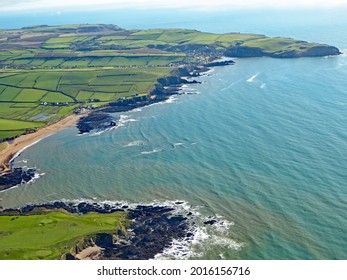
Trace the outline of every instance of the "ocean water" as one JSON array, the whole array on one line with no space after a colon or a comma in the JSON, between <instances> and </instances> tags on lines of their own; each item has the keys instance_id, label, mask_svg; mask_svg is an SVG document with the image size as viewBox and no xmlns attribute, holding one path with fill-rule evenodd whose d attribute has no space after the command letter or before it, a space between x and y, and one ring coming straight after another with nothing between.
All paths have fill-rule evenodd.
<instances>
[{"instance_id":1,"label":"ocean water","mask_svg":"<svg viewBox=\"0 0 347 280\"><path fill-rule=\"evenodd\" d=\"M216 68L200 79L202 84L185 86L184 91L198 93L171 97L169 101L128 112L114 115L120 118L120 127L98 134L77 135L77 128L68 128L43 140L27 149L14 161L17 166L37 167L40 176L31 183L0 193L0 205L7 207L64 199L69 200L87 199L93 201L124 201L128 203L171 203L178 200L185 201L184 207L189 207L196 213L198 229L194 244L175 244L159 257L180 258L182 250L188 250L191 258L214 259L347 259L347 253L347 84L347 58L345 54L337 57L286 59L259 58L237 59L235 65ZM327 20L323 25L318 17L287 13L275 25L260 13L246 23L241 16L230 19L221 17L216 23L196 19L194 23L172 21L172 25L218 32L247 30L274 36L279 35L332 44L344 51L347 47L346 23L337 15L326 13ZM208 227L200 226L210 216L219 218L222 223Z\"/></svg>"}]
</instances>

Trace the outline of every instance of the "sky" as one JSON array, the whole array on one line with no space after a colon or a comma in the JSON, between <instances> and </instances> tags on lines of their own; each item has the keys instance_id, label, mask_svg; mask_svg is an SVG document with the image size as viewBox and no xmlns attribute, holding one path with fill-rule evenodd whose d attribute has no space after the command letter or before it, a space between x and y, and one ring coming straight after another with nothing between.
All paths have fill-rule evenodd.
<instances>
[{"instance_id":1,"label":"sky","mask_svg":"<svg viewBox=\"0 0 347 280\"><path fill-rule=\"evenodd\" d=\"M105 10L121 8L136 8L140 9L167 8L171 8L188 9L206 11L224 11L229 9L233 10L238 9L275 8L283 9L312 8L331 8L342 7L347 8L347 0L57 0L0 0L0 12L14 12L51 11L60 11L93 10Z\"/></svg>"}]
</instances>

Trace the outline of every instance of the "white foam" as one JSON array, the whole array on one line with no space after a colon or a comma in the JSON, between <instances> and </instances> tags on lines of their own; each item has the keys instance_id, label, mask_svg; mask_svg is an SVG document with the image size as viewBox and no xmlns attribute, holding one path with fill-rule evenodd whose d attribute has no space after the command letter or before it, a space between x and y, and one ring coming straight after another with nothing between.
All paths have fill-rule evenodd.
<instances>
[{"instance_id":1,"label":"white foam","mask_svg":"<svg viewBox=\"0 0 347 280\"><path fill-rule=\"evenodd\" d=\"M184 143L178 142L179 143L175 143L172 145L176 146L180 146L184 145Z\"/></svg>"},{"instance_id":2,"label":"white foam","mask_svg":"<svg viewBox=\"0 0 347 280\"><path fill-rule=\"evenodd\" d=\"M144 151L140 153L142 154L150 154L157 153L163 151L162 149L156 149L149 151Z\"/></svg>"},{"instance_id":3,"label":"white foam","mask_svg":"<svg viewBox=\"0 0 347 280\"><path fill-rule=\"evenodd\" d=\"M129 143L123 146L124 147L128 147L139 146L143 146L144 144L142 141L138 140L130 142Z\"/></svg>"},{"instance_id":4,"label":"white foam","mask_svg":"<svg viewBox=\"0 0 347 280\"><path fill-rule=\"evenodd\" d=\"M227 248L231 250L241 251L240 250L246 245L243 243L239 243L229 238L218 236L211 236L209 239L210 244L211 244L223 247L223 248Z\"/></svg>"},{"instance_id":5,"label":"white foam","mask_svg":"<svg viewBox=\"0 0 347 280\"><path fill-rule=\"evenodd\" d=\"M1 190L0 193L1 193L12 190L21 186L19 185L21 184L17 185L11 187L7 189Z\"/></svg>"},{"instance_id":6,"label":"white foam","mask_svg":"<svg viewBox=\"0 0 347 280\"><path fill-rule=\"evenodd\" d=\"M132 110L130 111L132 112L141 112L142 110L142 108L136 108Z\"/></svg>"},{"instance_id":7,"label":"white foam","mask_svg":"<svg viewBox=\"0 0 347 280\"><path fill-rule=\"evenodd\" d=\"M201 76L205 76L210 74L214 72L215 72L215 68L213 67L214 68L209 68L211 69L202 73L201 72Z\"/></svg>"},{"instance_id":8,"label":"white foam","mask_svg":"<svg viewBox=\"0 0 347 280\"><path fill-rule=\"evenodd\" d=\"M212 248L216 247L222 250L240 250L246 245L227 237L227 232L224 232L225 229L230 227L233 223L229 221L223 220L221 216L214 216L219 220L213 225L203 225L202 221L206 221L207 217L203 215L197 210L202 207L192 207L187 201L158 201L156 200L150 203L130 203L123 201L98 200L94 197L87 199L61 200L67 204L72 203L77 205L82 202L92 203L97 203L101 206L104 204L108 204L112 207L117 207L121 208L126 206L130 209L135 209L139 205L156 207L154 206L160 206L173 208L172 215L181 214L185 215L189 212L193 212L192 218L194 222L188 230L192 234L191 236L172 240L170 246L166 247L163 252L155 255L154 259L180 259L182 260L192 258L203 258L205 253ZM225 259L224 253L222 251L219 255L221 259Z\"/></svg>"},{"instance_id":9,"label":"white foam","mask_svg":"<svg viewBox=\"0 0 347 280\"><path fill-rule=\"evenodd\" d=\"M346 57L347 55L347 49L343 49L339 51L343 54L338 55L340 56L338 57ZM335 57L337 56L333 56L331 57Z\"/></svg>"},{"instance_id":10,"label":"white foam","mask_svg":"<svg viewBox=\"0 0 347 280\"><path fill-rule=\"evenodd\" d=\"M165 103L169 103L169 104L173 103L178 99L173 96L171 96L165 101Z\"/></svg>"},{"instance_id":11,"label":"white foam","mask_svg":"<svg viewBox=\"0 0 347 280\"><path fill-rule=\"evenodd\" d=\"M27 182L27 184L31 184L32 183L36 180L45 175L45 173L41 173L35 172L34 176L31 180Z\"/></svg>"},{"instance_id":12,"label":"white foam","mask_svg":"<svg viewBox=\"0 0 347 280\"><path fill-rule=\"evenodd\" d=\"M139 120L135 119L130 117L132 116L124 115L120 115L120 117L117 123L117 127L121 127L130 122L135 122Z\"/></svg>"},{"instance_id":13,"label":"white foam","mask_svg":"<svg viewBox=\"0 0 347 280\"><path fill-rule=\"evenodd\" d=\"M185 204L182 208L193 213L193 218L197 225L201 225L190 229L192 236L183 238L179 240L174 240L169 247L165 248L163 252L155 256L155 259L179 259L200 258L204 258L204 253L214 247L225 249L239 251L246 245L236 241L228 237L228 232L234 223L226 220L221 216L217 215L214 217L207 217L203 215L197 210L202 207L192 207L188 204ZM212 225L203 225L203 222L212 218L218 221ZM221 259L225 259L224 253L220 253Z\"/></svg>"},{"instance_id":14,"label":"white foam","mask_svg":"<svg viewBox=\"0 0 347 280\"><path fill-rule=\"evenodd\" d=\"M254 81L259 74L260 73L257 73L248 79L246 81L251 83L254 82Z\"/></svg>"},{"instance_id":15,"label":"white foam","mask_svg":"<svg viewBox=\"0 0 347 280\"><path fill-rule=\"evenodd\" d=\"M262 83L260 87L262 89L266 87L268 85L266 83Z\"/></svg>"},{"instance_id":16,"label":"white foam","mask_svg":"<svg viewBox=\"0 0 347 280\"><path fill-rule=\"evenodd\" d=\"M109 131L113 130L117 128L117 126L111 126L113 127L109 127L103 130L97 131L93 133L91 133L90 136L98 136ZM90 133L84 133L81 135L85 134L89 134Z\"/></svg>"},{"instance_id":17,"label":"white foam","mask_svg":"<svg viewBox=\"0 0 347 280\"><path fill-rule=\"evenodd\" d=\"M36 179L38 179L43 176L45 175L45 173L41 173L35 172L33 178L27 182L22 181L20 184L16 185L4 190L0 191L0 193L14 189L23 186L21 185L29 184L33 183Z\"/></svg>"}]
</instances>

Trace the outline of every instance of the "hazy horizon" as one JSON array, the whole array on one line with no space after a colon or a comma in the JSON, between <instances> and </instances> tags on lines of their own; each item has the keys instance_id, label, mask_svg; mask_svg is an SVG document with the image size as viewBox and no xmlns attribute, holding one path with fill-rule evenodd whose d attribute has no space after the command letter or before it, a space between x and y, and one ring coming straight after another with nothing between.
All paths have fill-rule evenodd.
<instances>
[{"instance_id":1,"label":"hazy horizon","mask_svg":"<svg viewBox=\"0 0 347 280\"><path fill-rule=\"evenodd\" d=\"M302 9L337 8L347 6L347 0L332 0L328 1L322 0L305 0L307 1L295 0L290 1L282 0L217 0L213 1L203 0L180 1L174 0L166 0L165 2L158 0L101 0L97 1L93 0L63 0L59 1L51 0L19 0L15 1L7 0L3 0L0 8L0 12L14 13L23 12L38 12L42 11L59 13L69 11L92 11L103 10L107 11L112 10L134 8L141 10L162 9L185 9L209 12L214 11L228 11L258 9Z\"/></svg>"}]
</instances>

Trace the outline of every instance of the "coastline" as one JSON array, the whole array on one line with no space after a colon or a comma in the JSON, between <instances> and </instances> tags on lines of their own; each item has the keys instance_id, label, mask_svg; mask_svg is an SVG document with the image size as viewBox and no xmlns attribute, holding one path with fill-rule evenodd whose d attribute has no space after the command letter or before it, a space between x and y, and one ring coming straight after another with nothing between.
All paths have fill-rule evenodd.
<instances>
[{"instance_id":1,"label":"coastline","mask_svg":"<svg viewBox=\"0 0 347 280\"><path fill-rule=\"evenodd\" d=\"M183 84L190 84L201 83L195 80L186 80L192 78L197 77L208 71L213 67L234 64L232 60L228 61L214 62L208 67L203 65L192 67L179 67L172 71L170 76L163 77L158 79L150 95L146 98L134 98L127 100L118 101L114 102L110 102L107 106L99 108L93 111L88 111L77 115L75 114L70 115L55 123L40 129L36 132L20 136L12 141L7 147L0 151L0 192L10 189L21 184L30 182L35 176L36 169L32 168L27 169L19 168L13 168L12 163L15 158L20 155L22 151L64 128L76 125L81 134L91 130L100 128L105 129L112 126L116 126L117 122L110 117L108 113L125 112L130 111L137 108L146 106L167 100L170 96L180 94Z\"/></svg>"},{"instance_id":2,"label":"coastline","mask_svg":"<svg viewBox=\"0 0 347 280\"><path fill-rule=\"evenodd\" d=\"M9 219L16 219L20 217L24 219L28 219L32 216L40 214L47 214L58 212L76 215L81 217L93 213L95 215L106 215L118 213L124 217L126 217L121 227L116 226L114 230L100 230L98 226L95 232L82 235L72 244L61 249L59 259L64 260L82 260L87 259L110 260L142 260L155 259L159 257L165 258L168 249L174 246L173 240L182 244L181 252L182 256L189 257L189 249L197 235L198 229L195 223L196 212L185 201L173 201L168 204L128 204L121 202L110 202L112 201L99 202L84 200L86 201L57 201L40 204L30 204L23 207L17 208L0 209L0 218L5 217ZM30 242L30 236L35 235L35 231L28 230L24 240L28 238L26 242ZM13 249L5 258L14 259L18 259L18 255L11 255ZM0 246L0 258L6 249ZM202 227L208 227L211 225L205 222ZM33 255L30 259L37 259L37 255ZM59 222L51 226L63 225ZM51 246L57 246L57 243L53 242ZM97 219L102 222L102 216ZM43 230L50 230L46 226Z\"/></svg>"},{"instance_id":3,"label":"coastline","mask_svg":"<svg viewBox=\"0 0 347 280\"><path fill-rule=\"evenodd\" d=\"M30 146L35 144L41 140L67 127L75 125L76 123L84 114L77 115L73 114L68 116L61 120L51 125L41 128L37 131L33 133L28 134L19 136L19 137L14 139L13 142L0 152L0 176L1 176L7 173L11 170L11 161L17 156L24 150Z\"/></svg>"}]
</instances>

